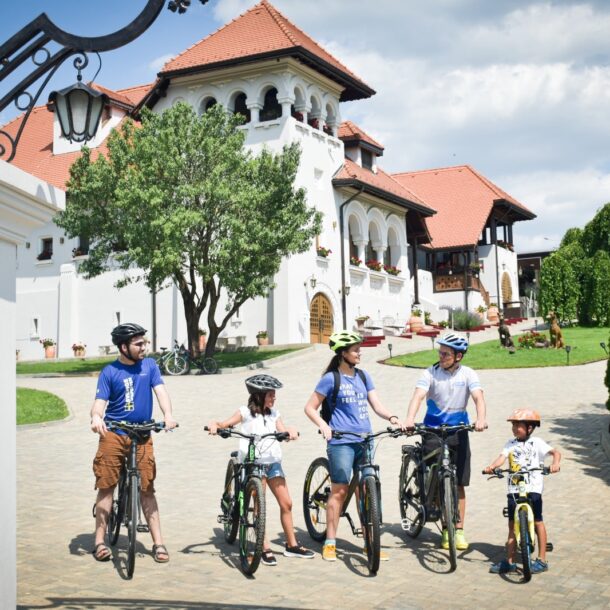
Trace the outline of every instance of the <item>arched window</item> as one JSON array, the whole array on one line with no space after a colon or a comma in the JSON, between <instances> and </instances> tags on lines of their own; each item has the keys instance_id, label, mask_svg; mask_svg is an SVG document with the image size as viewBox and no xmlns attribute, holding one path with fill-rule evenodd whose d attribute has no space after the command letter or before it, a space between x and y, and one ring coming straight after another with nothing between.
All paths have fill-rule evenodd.
<instances>
[{"instance_id":1,"label":"arched window","mask_svg":"<svg viewBox=\"0 0 610 610\"><path fill-rule=\"evenodd\" d=\"M263 107L260 113L260 121L266 121L273 120L282 117L282 108L277 99L277 88L271 88L265 94Z\"/></svg>"},{"instance_id":2,"label":"arched window","mask_svg":"<svg viewBox=\"0 0 610 610\"><path fill-rule=\"evenodd\" d=\"M234 114L240 114L245 117L245 122L249 123L251 119L250 112L246 105L247 98L245 93L240 93L235 97L234 108Z\"/></svg>"},{"instance_id":3,"label":"arched window","mask_svg":"<svg viewBox=\"0 0 610 610\"><path fill-rule=\"evenodd\" d=\"M208 97L203 100L202 101L200 105L200 114L204 114L206 112L217 103L216 99L213 97Z\"/></svg>"}]
</instances>

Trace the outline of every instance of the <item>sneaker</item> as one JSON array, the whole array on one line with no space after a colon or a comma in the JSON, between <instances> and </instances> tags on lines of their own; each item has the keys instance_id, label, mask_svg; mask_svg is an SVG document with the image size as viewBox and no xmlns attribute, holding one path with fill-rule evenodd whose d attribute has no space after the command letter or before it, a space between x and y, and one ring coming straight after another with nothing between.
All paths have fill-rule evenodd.
<instances>
[{"instance_id":1,"label":"sneaker","mask_svg":"<svg viewBox=\"0 0 610 610\"><path fill-rule=\"evenodd\" d=\"M382 550L380 550L379 557L380 561L389 561L389 554ZM362 551L364 555L365 554L366 556L367 551L365 546Z\"/></svg>"},{"instance_id":2,"label":"sneaker","mask_svg":"<svg viewBox=\"0 0 610 610\"><path fill-rule=\"evenodd\" d=\"M261 559L262 563L269 566L276 566L277 564L277 560L275 556L271 550L265 550L262 552Z\"/></svg>"},{"instance_id":3,"label":"sneaker","mask_svg":"<svg viewBox=\"0 0 610 610\"><path fill-rule=\"evenodd\" d=\"M442 532L441 547L444 549L448 549L449 547L448 537L448 533L447 529L443 529Z\"/></svg>"},{"instance_id":4,"label":"sneaker","mask_svg":"<svg viewBox=\"0 0 610 610\"><path fill-rule=\"evenodd\" d=\"M464 550L468 549L469 545L466 539L463 529L457 529L455 537L456 541L456 550Z\"/></svg>"},{"instance_id":5,"label":"sneaker","mask_svg":"<svg viewBox=\"0 0 610 610\"><path fill-rule=\"evenodd\" d=\"M324 544L322 552L322 558L327 561L336 561L337 557L336 556L336 545L332 544Z\"/></svg>"},{"instance_id":6,"label":"sneaker","mask_svg":"<svg viewBox=\"0 0 610 610\"><path fill-rule=\"evenodd\" d=\"M514 563L509 563L505 558L503 560L494 564L490 567L489 572L493 574L499 574L512 573L517 571L517 565Z\"/></svg>"},{"instance_id":7,"label":"sneaker","mask_svg":"<svg viewBox=\"0 0 610 610\"><path fill-rule=\"evenodd\" d=\"M548 570L548 563L544 561L539 558L538 558L532 563L531 568L531 572L532 574L536 574L544 572Z\"/></svg>"},{"instance_id":8,"label":"sneaker","mask_svg":"<svg viewBox=\"0 0 610 610\"><path fill-rule=\"evenodd\" d=\"M304 547L300 545L289 547L286 544L285 549L283 554L287 557L308 558L312 558L315 556L313 551L309 550Z\"/></svg>"}]
</instances>

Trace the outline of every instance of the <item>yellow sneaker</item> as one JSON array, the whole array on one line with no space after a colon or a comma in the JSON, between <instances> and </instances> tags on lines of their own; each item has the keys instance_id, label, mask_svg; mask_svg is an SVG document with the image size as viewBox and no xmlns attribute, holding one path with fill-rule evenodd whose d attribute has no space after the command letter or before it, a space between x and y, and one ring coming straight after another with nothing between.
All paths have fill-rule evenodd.
<instances>
[{"instance_id":1,"label":"yellow sneaker","mask_svg":"<svg viewBox=\"0 0 610 610\"><path fill-rule=\"evenodd\" d=\"M448 533L447 529L443 529L442 532L441 547L444 549L448 549L449 547L448 537Z\"/></svg>"},{"instance_id":2,"label":"yellow sneaker","mask_svg":"<svg viewBox=\"0 0 610 610\"><path fill-rule=\"evenodd\" d=\"M381 550L380 551L379 557L380 561L389 561L389 555L385 551ZM362 551L364 555L365 553L365 556L367 552L365 546Z\"/></svg>"},{"instance_id":3,"label":"yellow sneaker","mask_svg":"<svg viewBox=\"0 0 610 610\"><path fill-rule=\"evenodd\" d=\"M324 544L322 551L322 558L327 561L336 561L337 557L336 556L336 545L332 544Z\"/></svg>"},{"instance_id":4,"label":"yellow sneaker","mask_svg":"<svg viewBox=\"0 0 610 610\"><path fill-rule=\"evenodd\" d=\"M464 550L468 549L469 545L466 539L463 529L457 529L456 532L456 549L459 550Z\"/></svg>"}]
</instances>

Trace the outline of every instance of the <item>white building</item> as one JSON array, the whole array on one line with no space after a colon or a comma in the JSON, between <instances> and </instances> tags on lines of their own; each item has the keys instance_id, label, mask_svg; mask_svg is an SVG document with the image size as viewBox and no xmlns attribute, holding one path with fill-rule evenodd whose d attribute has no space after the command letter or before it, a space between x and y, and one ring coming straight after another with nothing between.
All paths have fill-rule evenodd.
<instances>
[{"instance_id":1,"label":"white building","mask_svg":"<svg viewBox=\"0 0 610 610\"><path fill-rule=\"evenodd\" d=\"M371 97L374 91L264 0L237 19L191 47L165 65L154 84L115 92L103 89L111 97L97 137L90 145L103 153L106 136L127 115L135 116L144 104L159 113L182 99L202 113L214 102L246 116L247 145L255 151L264 146L279 152L284 144L298 140L303 151L296 185L306 187L309 202L324 214L323 229L311 251L284 260L269 298L248 302L221 335L221 343L254 344L257 331L265 329L276 344L326 341L333 330L354 327L356 316L367 315L377 332L393 332L409 318L413 302L421 302L436 320L448 316L442 307L467 305L470 309L487 300L501 300L496 261L505 268L513 288L509 301L517 299L516 260L496 244L496 224L510 228L504 240L512 244L512 223L534 215L475 172L487 193L488 204L479 203L480 192L469 214L461 215L460 224L470 222L467 241L451 241L451 214L477 190L470 187L457 201L447 201L418 173L390 176L377 165L384 147L352 123L341 120L341 102ZM30 235L26 244L19 249L17 341L23 358L42 357L39 337L55 338L60 358L72 355L71 345L79 340L87 344L89 356L108 345L111 326L124 321L136 321L155 332L157 345L169 345L172 339L187 339L181 299L175 287L151 295L143 285L133 285L118 291L112 287L122 272L112 271L88 281L79 274L79 258L86 255L88 244L66 238L52 222ZM44 106L31 113L14 164L63 189L71 166L79 149L63 139L53 115ZM440 282L442 261L453 260L463 282ZM474 260L484 262L480 278L469 277L464 270ZM18 129L20 117L7 126L9 131Z\"/></svg>"}]
</instances>

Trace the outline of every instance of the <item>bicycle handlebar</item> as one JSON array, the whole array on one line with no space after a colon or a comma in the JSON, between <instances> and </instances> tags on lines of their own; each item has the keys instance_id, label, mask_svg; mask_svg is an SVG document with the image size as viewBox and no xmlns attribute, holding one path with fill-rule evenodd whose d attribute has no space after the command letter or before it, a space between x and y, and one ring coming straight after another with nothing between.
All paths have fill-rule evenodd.
<instances>
[{"instance_id":1,"label":"bicycle handlebar","mask_svg":"<svg viewBox=\"0 0 610 610\"><path fill-rule=\"evenodd\" d=\"M431 426L423 424L415 424L414 428L406 430L404 434L408 435L428 433L432 433L437 435L444 436L450 433L464 430L469 431L475 431L475 424L470 424L460 423L462 424L452 425Z\"/></svg>"},{"instance_id":2,"label":"bicycle handlebar","mask_svg":"<svg viewBox=\"0 0 610 610\"><path fill-rule=\"evenodd\" d=\"M539 471L545 476L550 474L550 468L545 466L541 468L542 467L531 468L523 467L518 471L513 471L509 469L503 469L497 468L493 470L491 474L484 471L482 471L482 475L488 475L492 478L500 478L500 479L505 477L504 473L508 473L511 475L521 475L526 474L532 472Z\"/></svg>"},{"instance_id":3,"label":"bicycle handlebar","mask_svg":"<svg viewBox=\"0 0 610 610\"><path fill-rule=\"evenodd\" d=\"M363 443L369 440L386 434L394 437L398 437L404 433L398 428L391 428L389 427L384 430L374 433L370 432L362 433L350 431L336 430L332 430L332 437L336 439L342 438L345 435L351 435L360 438ZM320 429L317 433L321 434Z\"/></svg>"},{"instance_id":4,"label":"bicycle handlebar","mask_svg":"<svg viewBox=\"0 0 610 610\"><path fill-rule=\"evenodd\" d=\"M133 423L125 421L107 421L106 424L107 429L111 431L115 429L122 430L128 432L148 432L152 431L159 432L165 428L165 422L156 422L156 421L137 423ZM177 423L175 427L180 427Z\"/></svg>"},{"instance_id":5,"label":"bicycle handlebar","mask_svg":"<svg viewBox=\"0 0 610 610\"><path fill-rule=\"evenodd\" d=\"M236 430L231 427L218 429L218 435L223 438L228 438L234 436L241 437L250 440L265 439L263 438L274 437L277 441L281 442L289 439L290 433L286 431L284 432L273 432L262 435L250 434L252 435L245 434L240 431ZM209 426L204 426L204 431L209 431Z\"/></svg>"}]
</instances>

